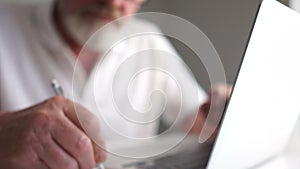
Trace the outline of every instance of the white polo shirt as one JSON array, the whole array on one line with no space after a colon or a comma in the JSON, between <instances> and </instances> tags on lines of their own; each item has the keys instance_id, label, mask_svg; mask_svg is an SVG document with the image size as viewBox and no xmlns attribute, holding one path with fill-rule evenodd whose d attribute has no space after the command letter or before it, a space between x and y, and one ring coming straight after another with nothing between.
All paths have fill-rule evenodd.
<instances>
[{"instance_id":1,"label":"white polo shirt","mask_svg":"<svg viewBox=\"0 0 300 169\"><path fill-rule=\"evenodd\" d=\"M180 86L180 91L178 91L178 85L174 79L167 78L163 71L157 71L144 72L143 76L135 78L131 85L119 83L114 84L116 73L122 63L138 51L153 49L162 50L168 52L176 57L177 54L169 43L164 37L147 34L131 38L121 43L110 52L101 63L96 65L89 76L86 75L84 70L80 64L76 64L76 58L72 52L59 35L52 21L52 5L48 3L40 3L39 5L33 6L0 6L0 78L0 111L13 111L23 109L36 104L55 95L51 86L51 81L53 78L57 79L63 88L66 97L79 102L83 104L98 115L101 120L103 134L106 140L119 139L121 135L142 138L154 135L157 131L161 117L171 124L176 118L176 114L171 113L181 106L182 113L187 116L198 108L199 104L203 102L206 98L205 92L199 86L198 93L198 99L186 99L189 97L184 97L185 100L178 100L182 93L189 93L196 83L192 77L184 64L180 64L174 65L176 70L181 73L178 75L184 80L185 87ZM157 118L150 114L144 118L148 122L142 123L135 119L144 119L136 116L145 116L149 107L161 102L161 97L156 98L154 93L150 93L156 89L163 91L168 102L164 108L163 115ZM124 85L128 86L128 91L117 91L117 93L128 93L118 95L116 99L127 104L137 110L141 110L141 114L134 116L129 115L130 111L122 113L116 109L115 101L111 97L112 93L112 89L120 89L117 85ZM154 25L145 21L136 19L131 21L126 28L129 31L146 30L159 33L159 29ZM136 59L126 71L134 73L134 67L145 63L160 62L156 57L151 57L156 52L149 51L147 59Z\"/></svg>"}]
</instances>

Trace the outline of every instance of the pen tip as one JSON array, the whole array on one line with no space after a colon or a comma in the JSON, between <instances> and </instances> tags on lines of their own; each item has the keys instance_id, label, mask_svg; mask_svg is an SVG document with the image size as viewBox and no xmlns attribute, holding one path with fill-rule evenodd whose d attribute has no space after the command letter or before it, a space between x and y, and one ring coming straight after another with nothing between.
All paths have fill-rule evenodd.
<instances>
[{"instance_id":1,"label":"pen tip","mask_svg":"<svg viewBox=\"0 0 300 169\"><path fill-rule=\"evenodd\" d=\"M58 85L58 81L56 79L52 79L52 83L51 81L52 86L57 87Z\"/></svg>"}]
</instances>

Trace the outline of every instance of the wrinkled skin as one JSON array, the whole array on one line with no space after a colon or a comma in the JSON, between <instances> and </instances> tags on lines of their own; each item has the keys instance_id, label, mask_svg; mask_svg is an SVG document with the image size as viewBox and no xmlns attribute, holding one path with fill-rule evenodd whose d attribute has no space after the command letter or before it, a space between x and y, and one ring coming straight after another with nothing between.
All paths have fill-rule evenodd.
<instances>
[{"instance_id":1,"label":"wrinkled skin","mask_svg":"<svg viewBox=\"0 0 300 169\"><path fill-rule=\"evenodd\" d=\"M102 138L97 118L93 114L83 107L71 101L61 97L54 97L30 108L16 112L1 113L0 118L0 164L1 168L12 169L77 169L92 169L95 165L96 162L103 162L106 158L106 153L99 146L104 147L104 143ZM87 128L93 128L94 133L84 131L77 117L76 112L84 114L84 119L81 119L88 125ZM92 142L90 138L94 138L103 145L98 146Z\"/></svg>"}]
</instances>

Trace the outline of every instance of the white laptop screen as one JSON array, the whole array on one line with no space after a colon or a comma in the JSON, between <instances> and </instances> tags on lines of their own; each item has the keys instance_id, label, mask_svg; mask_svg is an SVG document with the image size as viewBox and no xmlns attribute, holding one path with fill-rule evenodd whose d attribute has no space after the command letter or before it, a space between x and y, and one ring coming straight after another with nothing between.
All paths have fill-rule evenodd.
<instances>
[{"instance_id":1,"label":"white laptop screen","mask_svg":"<svg viewBox=\"0 0 300 169\"><path fill-rule=\"evenodd\" d=\"M300 80L299 76L300 68L300 15L274 0L264 0L260 8L237 79L222 124L208 167L210 169L229 168L234 169L249 168L275 156L282 152L287 145L300 111Z\"/></svg>"}]
</instances>

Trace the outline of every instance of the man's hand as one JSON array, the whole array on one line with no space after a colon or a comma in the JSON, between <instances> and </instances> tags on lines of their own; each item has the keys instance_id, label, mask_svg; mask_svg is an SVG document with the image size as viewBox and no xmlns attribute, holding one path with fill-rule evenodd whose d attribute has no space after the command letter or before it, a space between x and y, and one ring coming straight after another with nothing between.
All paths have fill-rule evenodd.
<instances>
[{"instance_id":1,"label":"man's hand","mask_svg":"<svg viewBox=\"0 0 300 169\"><path fill-rule=\"evenodd\" d=\"M213 86L209 92L209 96L207 100L204 104L200 106L199 110L198 115L191 130L190 131L191 134L199 135L207 119L207 116L210 110L214 112L210 112L216 114L223 113L225 107L224 100L226 104L230 96L232 90L232 86L227 84L228 85L219 84L214 86ZM217 128L211 137L210 141L214 140L217 134L218 128ZM208 123L208 127L214 128L213 127L217 124L212 124L217 122L207 121ZM211 103L214 102L214 104Z\"/></svg>"},{"instance_id":2,"label":"man's hand","mask_svg":"<svg viewBox=\"0 0 300 169\"><path fill-rule=\"evenodd\" d=\"M97 118L89 111L78 104L61 97L54 97L42 103L22 111L6 113L0 115L0 164L1 168L10 169L90 169L94 168L96 162L103 162L106 158L106 153L92 142L90 138L104 146L104 142L100 135L100 129ZM83 126L79 123L81 122L88 124ZM80 122L77 117L81 117Z\"/></svg>"}]
</instances>

